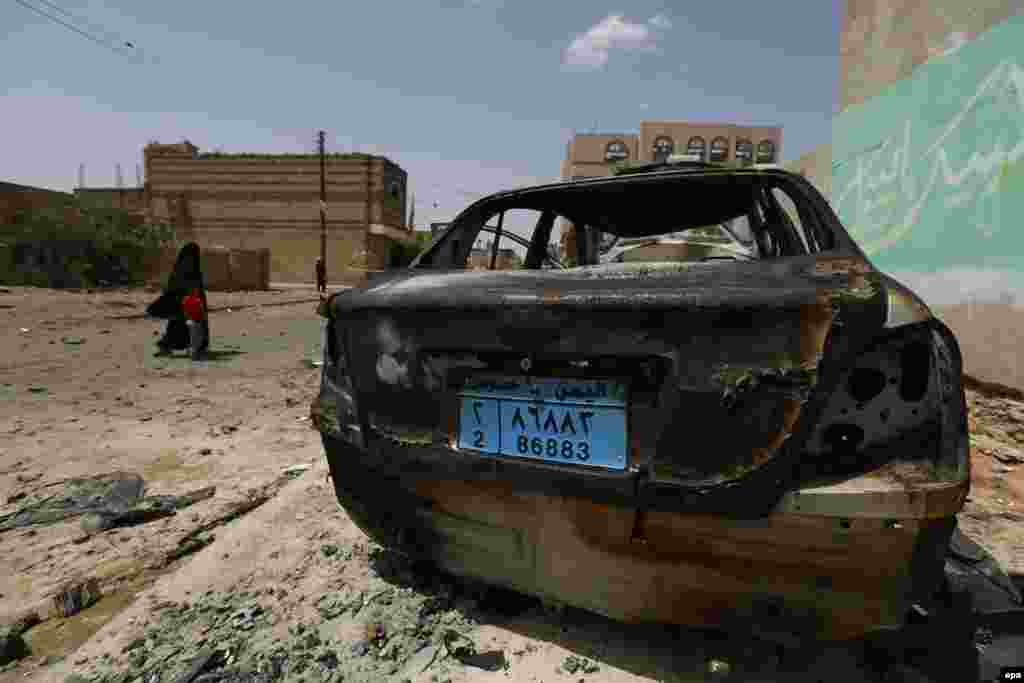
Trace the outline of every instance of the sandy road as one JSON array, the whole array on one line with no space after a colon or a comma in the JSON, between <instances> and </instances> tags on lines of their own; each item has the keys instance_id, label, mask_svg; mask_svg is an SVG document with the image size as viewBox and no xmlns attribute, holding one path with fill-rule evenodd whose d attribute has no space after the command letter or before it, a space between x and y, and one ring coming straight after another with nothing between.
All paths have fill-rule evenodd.
<instances>
[{"instance_id":1,"label":"sandy road","mask_svg":"<svg viewBox=\"0 0 1024 683\"><path fill-rule=\"evenodd\" d=\"M317 652L334 652L334 669L309 670L303 680L353 680L692 681L709 680L708 663L719 658L743 673L741 680L811 680L840 666L851 680L865 680L851 652L796 653L781 662L765 643L720 639L699 632L622 625L572 610L556 614L529 604L512 610L443 576L420 576L411 567L389 572L387 556L371 545L336 506L317 435L304 419L319 376L305 361L318 356L319 326L308 291L211 294L213 355L206 363L151 357L157 323L130 317L153 295L142 292L78 294L16 288L0 295L0 314L9 321L0 335L0 514L18 508L7 499L68 478L121 470L142 474L149 493L176 494L216 485L216 495L165 519L85 537L77 520L0 533L0 624L32 610L46 615L53 595L69 579L98 578L104 597L95 605L71 618L50 618L24 634L33 654L0 675L0 683L17 680L63 680L69 673L95 671L105 652L112 657L106 669L131 669L139 651L124 650L169 611L161 605L191 603L195 608L221 594L256 601L271 617L244 637L251 651L287 641L300 623L323 635ZM996 539L990 546L1004 562L1018 562L1019 538L1010 517L1024 502L1019 471L993 479L998 464L985 454L977 462L981 477L974 491L974 530ZM303 476L285 482L270 501L239 518L211 529L212 544L165 567L161 562L195 528L212 523L259 488L279 480L284 467L311 464ZM418 672L416 664L452 628L471 638L477 649L504 653L506 666L493 672L444 657ZM163 630L184 645L161 665L165 674L188 659L189 647L218 628L186 613ZM387 596L388 605L366 605L327 619L319 598L342 595ZM380 623L388 636L362 652L360 633L370 618ZM152 659L173 645L146 640ZM1012 407L983 405L1005 422ZM407 626L405 608L420 610L419 623ZM428 599L444 603L425 618L423 605ZM1005 437L1010 428L983 430L989 439Z\"/></svg>"}]
</instances>

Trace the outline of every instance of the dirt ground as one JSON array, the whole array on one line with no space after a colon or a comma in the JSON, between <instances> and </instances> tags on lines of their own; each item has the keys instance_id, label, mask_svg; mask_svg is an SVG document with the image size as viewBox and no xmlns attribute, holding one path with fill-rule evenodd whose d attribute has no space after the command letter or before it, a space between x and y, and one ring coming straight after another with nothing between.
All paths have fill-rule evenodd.
<instances>
[{"instance_id":1,"label":"dirt ground","mask_svg":"<svg viewBox=\"0 0 1024 683\"><path fill-rule=\"evenodd\" d=\"M771 646L694 631L625 625L470 585L409 564L369 542L336 504L317 433L309 427L308 410L317 384L320 322L314 311L315 291L301 288L255 293L210 293L212 343L210 360L195 363L183 355L159 359L152 354L160 324L139 315L154 293L137 290L77 292L12 287L0 291L0 359L0 519L58 490L70 479L120 471L141 474L148 494L177 495L215 486L214 495L152 522L107 530L84 530L80 518L0 532L0 625L36 612L44 620L23 634L32 654L0 670L0 682L65 680L72 673L118 680L170 681L212 648L223 658L218 665L285 666L285 680L416 681L699 681L715 679L725 667L744 674L739 680L830 680L837 666L851 674L847 680L868 680L850 653L838 650L802 659L799 653L781 658ZM1024 402L970 392L974 483L961 523L966 532L991 552L1009 572L1024 575ZM71 617L55 615L53 600L63 587L95 578L100 600ZM194 680L234 680L207 673Z\"/></svg>"}]
</instances>

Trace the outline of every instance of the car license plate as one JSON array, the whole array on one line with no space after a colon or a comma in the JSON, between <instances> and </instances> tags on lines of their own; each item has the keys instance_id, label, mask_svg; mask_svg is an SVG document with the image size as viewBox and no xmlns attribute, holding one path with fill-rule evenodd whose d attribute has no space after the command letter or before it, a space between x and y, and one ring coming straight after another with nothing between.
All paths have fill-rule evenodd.
<instances>
[{"instance_id":1,"label":"car license plate","mask_svg":"<svg viewBox=\"0 0 1024 683\"><path fill-rule=\"evenodd\" d=\"M596 467L624 471L627 463L626 386L623 382L601 379L585 379L501 377L475 377L466 382L460 394L461 405L457 448L508 457Z\"/></svg>"}]
</instances>

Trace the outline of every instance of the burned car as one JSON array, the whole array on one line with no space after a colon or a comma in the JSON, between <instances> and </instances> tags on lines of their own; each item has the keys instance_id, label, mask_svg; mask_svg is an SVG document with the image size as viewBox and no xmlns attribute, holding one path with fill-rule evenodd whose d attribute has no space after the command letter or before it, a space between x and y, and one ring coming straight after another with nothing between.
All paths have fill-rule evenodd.
<instances>
[{"instance_id":1,"label":"burned car","mask_svg":"<svg viewBox=\"0 0 1024 683\"><path fill-rule=\"evenodd\" d=\"M943 557L969 488L969 448L959 346L950 331L912 291L874 268L822 196L802 177L779 169L715 167L694 163L653 167L641 173L545 185L493 194L467 207L408 268L358 288L332 294L318 309L326 319L321 387L312 407L340 504L369 536L384 545L429 560L452 572L623 620L747 628L841 640L902 624L912 606L929 604L942 580ZM493 249L518 246L525 254L518 269L467 270L468 255L483 236ZM717 252L655 248L655 258L617 258L623 247L686 243L691 236L714 236ZM572 232L570 267L550 247L555 228Z\"/></svg>"}]
</instances>

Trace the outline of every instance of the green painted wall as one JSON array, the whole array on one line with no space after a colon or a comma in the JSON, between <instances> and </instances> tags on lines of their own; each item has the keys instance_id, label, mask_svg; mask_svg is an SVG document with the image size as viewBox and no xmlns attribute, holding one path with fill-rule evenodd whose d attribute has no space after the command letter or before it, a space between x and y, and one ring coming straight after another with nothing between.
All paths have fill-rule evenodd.
<instances>
[{"instance_id":1,"label":"green painted wall","mask_svg":"<svg viewBox=\"0 0 1024 683\"><path fill-rule=\"evenodd\" d=\"M878 266L892 273L934 274L959 269L997 271L1013 275L1008 281L1024 283L1024 15L1017 15L1000 23L948 55L935 57L917 68L910 77L891 86L866 102L846 108L834 121L832 150L833 161L831 201L841 218Z\"/></svg>"}]
</instances>

